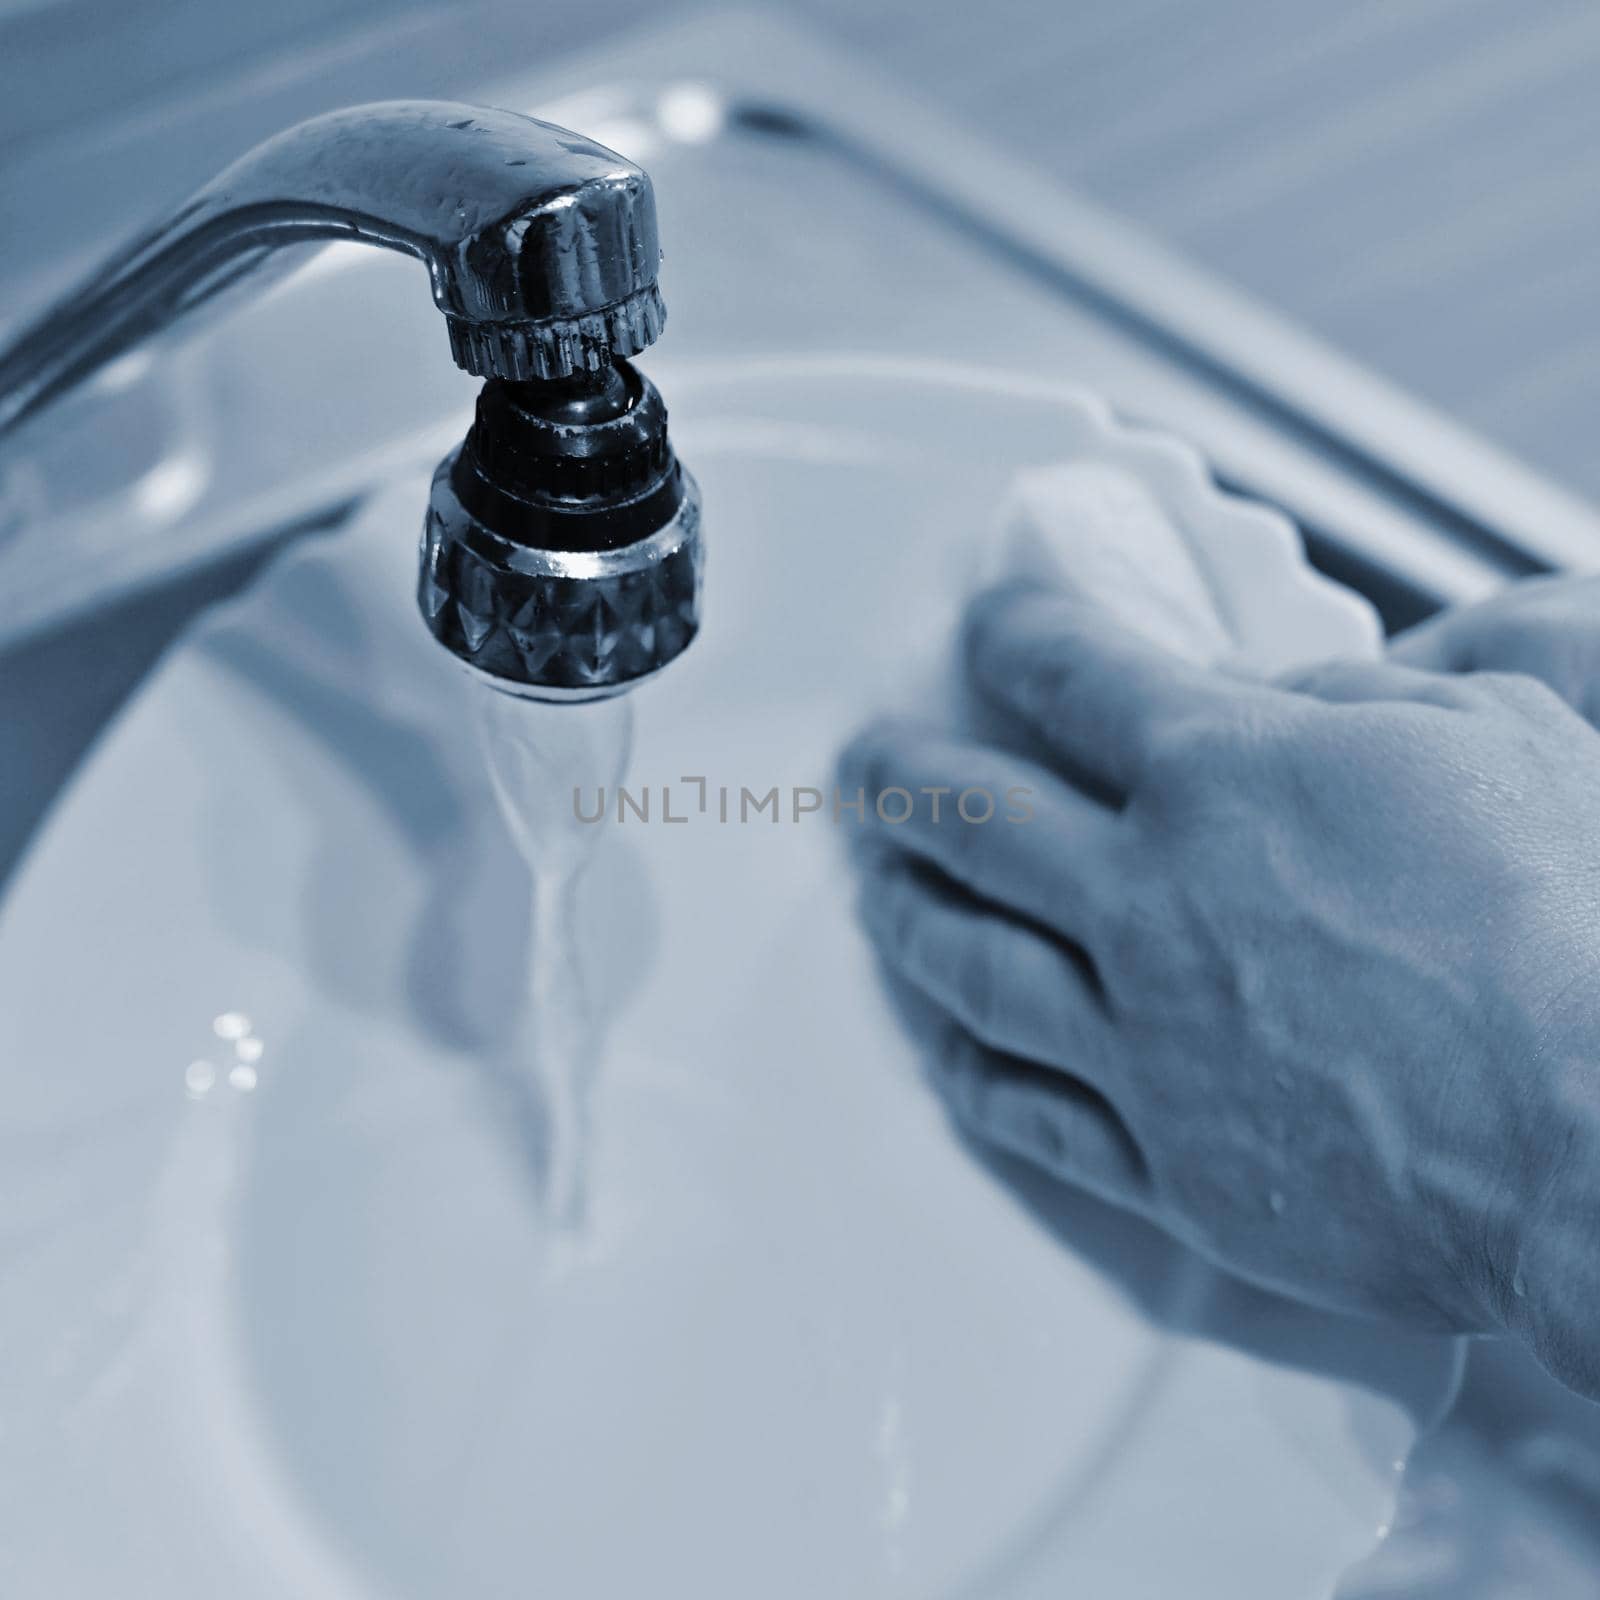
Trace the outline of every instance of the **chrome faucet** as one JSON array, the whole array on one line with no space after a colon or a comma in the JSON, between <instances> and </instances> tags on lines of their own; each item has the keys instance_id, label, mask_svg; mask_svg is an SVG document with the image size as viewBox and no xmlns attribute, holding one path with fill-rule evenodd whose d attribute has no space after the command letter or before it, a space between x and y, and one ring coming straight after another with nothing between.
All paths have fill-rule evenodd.
<instances>
[{"instance_id":1,"label":"chrome faucet","mask_svg":"<svg viewBox=\"0 0 1600 1600\"><path fill-rule=\"evenodd\" d=\"M256 147L62 298L0 355L0 441L104 365L247 279L259 286L286 245L344 239L406 252L424 261L457 365L485 380L472 431L435 473L423 538L418 601L433 636L498 687L542 699L594 698L629 688L682 652L697 631L702 558L697 488L671 452L660 394L627 360L657 339L666 317L656 281L660 256L652 183L641 169L581 135L511 112L440 102L385 102L337 111L299 124Z\"/></svg>"}]
</instances>

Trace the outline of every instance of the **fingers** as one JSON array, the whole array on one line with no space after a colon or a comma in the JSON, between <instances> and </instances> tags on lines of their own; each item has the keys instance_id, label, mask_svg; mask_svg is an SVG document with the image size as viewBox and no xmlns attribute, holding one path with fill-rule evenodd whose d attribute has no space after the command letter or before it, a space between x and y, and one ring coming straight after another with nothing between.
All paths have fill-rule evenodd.
<instances>
[{"instance_id":1,"label":"fingers","mask_svg":"<svg viewBox=\"0 0 1600 1600\"><path fill-rule=\"evenodd\" d=\"M1110 1025L1093 972L1082 953L973 899L902 859L891 856L866 869L858 902L862 923L884 962L987 1046L1069 1071L1097 1086L1103 1086Z\"/></svg>"},{"instance_id":2,"label":"fingers","mask_svg":"<svg viewBox=\"0 0 1600 1600\"><path fill-rule=\"evenodd\" d=\"M1484 602L1443 612L1389 641L1390 658L1421 669L1450 674L1522 674L1540 681L1593 724L1600 727L1600 580L1555 577L1522 580Z\"/></svg>"},{"instance_id":3,"label":"fingers","mask_svg":"<svg viewBox=\"0 0 1600 1600\"><path fill-rule=\"evenodd\" d=\"M1117 815L1031 762L993 749L900 724L884 723L865 730L846 750L840 761L840 788L866 790L868 824L891 845L938 867L944 875L991 902L1082 941L1098 922L1100 898L1111 892L1109 861ZM913 805L877 810L877 797L898 791L915 799Z\"/></svg>"},{"instance_id":4,"label":"fingers","mask_svg":"<svg viewBox=\"0 0 1600 1600\"><path fill-rule=\"evenodd\" d=\"M1517 580L1481 602L1444 609L1389 641L1388 653L1391 658L1428 670L1455 673L1482 671L1529 671L1528 659L1540 655L1542 644L1553 639L1587 657L1590 664L1600 666L1600 579L1555 575Z\"/></svg>"},{"instance_id":5,"label":"fingers","mask_svg":"<svg viewBox=\"0 0 1600 1600\"><path fill-rule=\"evenodd\" d=\"M1057 592L1010 587L990 591L973 602L966 620L968 670L983 693L1032 727L1071 768L1122 797L1132 791L1155 743L1174 726L1197 715L1230 716L1259 706L1272 690L1185 662L1113 622L1096 609Z\"/></svg>"},{"instance_id":6,"label":"fingers","mask_svg":"<svg viewBox=\"0 0 1600 1600\"><path fill-rule=\"evenodd\" d=\"M1149 1213L1152 1200L1150 1177L1138 1146L1112 1106L1096 1092L1073 1080L990 1050L954 1024L945 1033L934 1064L935 1079L958 1123L970 1134L1028 1162L1110 1204Z\"/></svg>"}]
</instances>

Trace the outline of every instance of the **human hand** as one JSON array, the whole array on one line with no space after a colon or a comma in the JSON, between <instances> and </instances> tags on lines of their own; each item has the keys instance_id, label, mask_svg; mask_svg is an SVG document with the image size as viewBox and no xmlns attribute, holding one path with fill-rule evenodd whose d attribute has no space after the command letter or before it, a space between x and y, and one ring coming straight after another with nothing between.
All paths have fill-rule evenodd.
<instances>
[{"instance_id":1,"label":"human hand","mask_svg":"<svg viewBox=\"0 0 1600 1600\"><path fill-rule=\"evenodd\" d=\"M1390 642L1390 659L1421 668L1454 673L1489 671L1526 673L1542 681L1594 726L1600 726L1600 578L1559 576L1527 579L1513 584L1484 602L1448 610L1410 629Z\"/></svg>"},{"instance_id":2,"label":"human hand","mask_svg":"<svg viewBox=\"0 0 1600 1600\"><path fill-rule=\"evenodd\" d=\"M1544 686L1518 676L1445 677L1386 662L1332 664L1268 685L1191 667L1060 595L1010 589L980 597L967 619L966 664L978 690L1043 741L1044 765L977 743L894 725L867 730L841 760L842 785L946 794L938 822L925 802L899 825L873 821L874 848L862 852L864 922L884 962L949 1017L935 1071L955 1114L973 1134L1156 1222L1222 1266L1263 1285L1334 1309L1382 1314L1451 1330L1515 1330L1565 1382L1600 1396L1600 847L1600 739ZM1029 822L963 823L952 800L969 787L1000 795L1017 786L1032 790Z\"/></svg>"}]
</instances>

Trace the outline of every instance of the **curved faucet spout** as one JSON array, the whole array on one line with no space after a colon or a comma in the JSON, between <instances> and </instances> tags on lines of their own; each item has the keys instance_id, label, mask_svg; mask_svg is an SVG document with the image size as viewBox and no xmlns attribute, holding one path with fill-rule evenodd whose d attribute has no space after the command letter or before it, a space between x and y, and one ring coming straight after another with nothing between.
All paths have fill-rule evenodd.
<instances>
[{"instance_id":1,"label":"curved faucet spout","mask_svg":"<svg viewBox=\"0 0 1600 1600\"><path fill-rule=\"evenodd\" d=\"M382 102L311 118L262 144L215 178L161 224L119 252L0 353L0 437L106 363L251 273L284 245L342 238L409 252L425 261L458 365L475 374L523 380L598 370L653 343L665 319L656 281L660 254L652 186L644 171L581 135L514 113L443 102Z\"/></svg>"}]
</instances>

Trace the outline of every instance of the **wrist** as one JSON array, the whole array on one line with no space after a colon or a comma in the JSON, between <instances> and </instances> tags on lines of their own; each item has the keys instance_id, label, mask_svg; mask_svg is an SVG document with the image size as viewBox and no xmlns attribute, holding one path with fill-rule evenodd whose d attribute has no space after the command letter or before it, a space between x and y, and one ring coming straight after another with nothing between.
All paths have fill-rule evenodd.
<instances>
[{"instance_id":1,"label":"wrist","mask_svg":"<svg viewBox=\"0 0 1600 1600\"><path fill-rule=\"evenodd\" d=\"M1506 1198L1505 1216L1493 1219L1492 1234L1500 1240L1490 1293L1491 1309L1500 1328L1531 1348L1544 1367L1569 1387L1600 1400L1600 1031L1597 1027L1584 1055L1551 1052L1540 1061L1542 1115L1524 1147L1525 1184Z\"/></svg>"}]
</instances>

